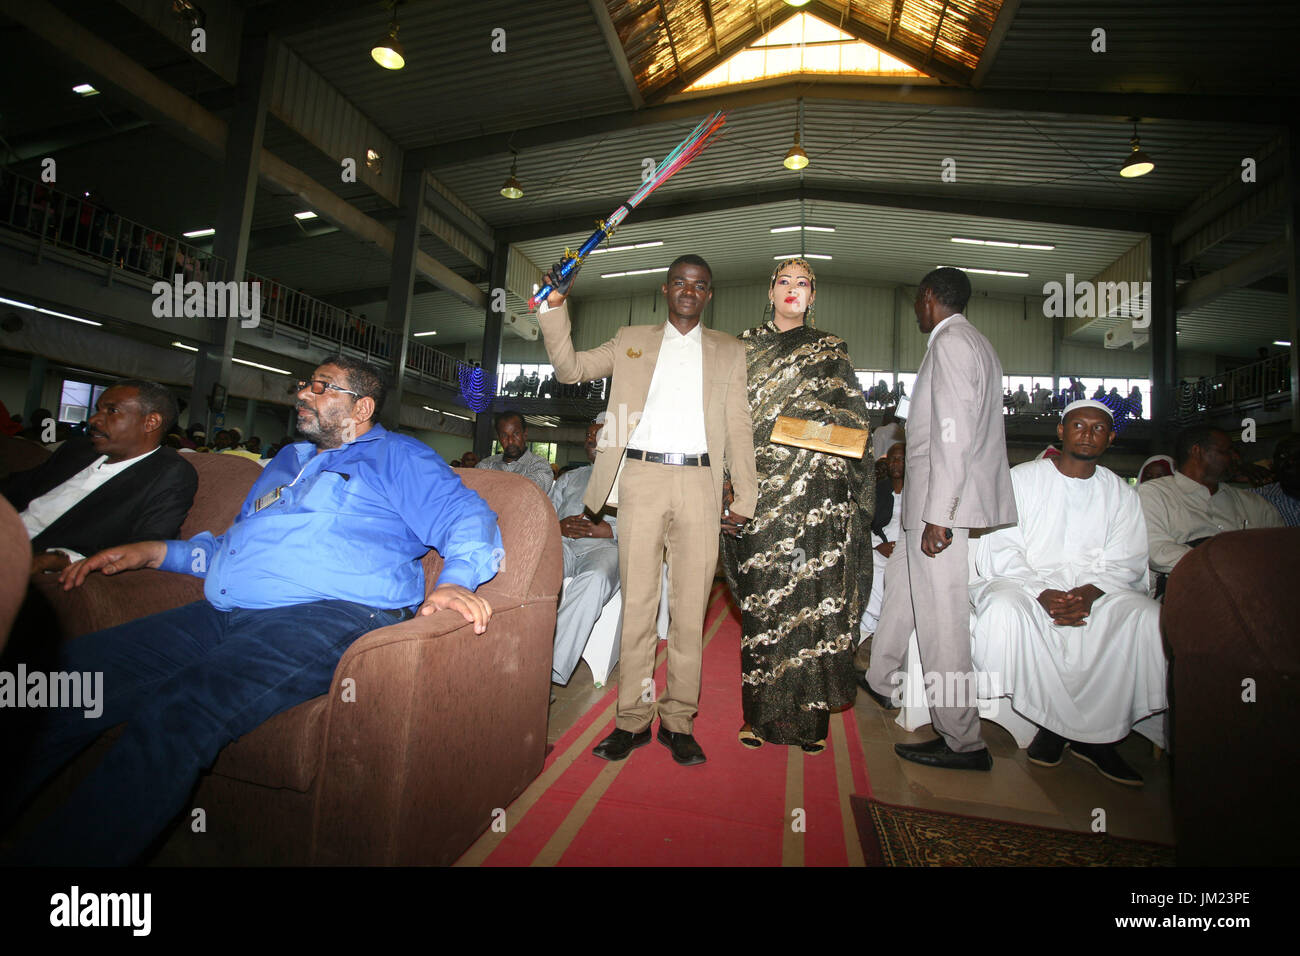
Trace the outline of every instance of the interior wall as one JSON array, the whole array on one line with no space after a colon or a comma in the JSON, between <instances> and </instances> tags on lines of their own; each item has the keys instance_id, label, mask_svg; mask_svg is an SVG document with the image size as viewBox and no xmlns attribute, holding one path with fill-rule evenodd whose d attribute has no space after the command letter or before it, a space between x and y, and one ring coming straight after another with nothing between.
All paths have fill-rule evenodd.
<instances>
[{"instance_id":1,"label":"interior wall","mask_svg":"<svg viewBox=\"0 0 1300 956\"><path fill-rule=\"evenodd\" d=\"M893 369L895 314L898 332L898 371L916 372L925 353L927 337L918 331L912 304L916 286L885 286L836 280L819 283L815 305L815 324L845 339L855 369ZM967 317L991 340L1007 375L1049 375L1052 370L1052 319L1042 316L1041 297L1003 297L976 291L966 311ZM575 299L572 308L576 349L590 349L612 338L621 325L663 322L667 318L661 293L644 293ZM1112 349L1067 341L1061 344L1061 375L1143 378L1150 376L1150 349ZM718 285L703 318L708 327L734 334L763 323L768 291L763 282ZM1179 377L1213 375L1217 370L1214 354L1179 351ZM545 356L537 359L514 358L507 361L547 363Z\"/></svg>"}]
</instances>

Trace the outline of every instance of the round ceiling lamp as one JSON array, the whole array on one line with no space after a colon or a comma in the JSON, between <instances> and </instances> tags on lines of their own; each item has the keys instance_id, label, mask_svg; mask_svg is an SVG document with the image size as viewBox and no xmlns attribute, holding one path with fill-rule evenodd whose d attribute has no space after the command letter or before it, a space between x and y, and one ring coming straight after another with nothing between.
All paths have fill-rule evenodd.
<instances>
[{"instance_id":1,"label":"round ceiling lamp","mask_svg":"<svg viewBox=\"0 0 1300 956\"><path fill-rule=\"evenodd\" d=\"M1140 140L1136 133L1136 123L1134 123L1134 133L1130 141L1131 152L1120 169L1120 175L1125 178L1136 178L1147 174L1153 171L1155 167L1153 161L1141 149Z\"/></svg>"},{"instance_id":2,"label":"round ceiling lamp","mask_svg":"<svg viewBox=\"0 0 1300 956\"><path fill-rule=\"evenodd\" d=\"M515 200L523 197L524 193L522 185L517 178L517 155L512 161L512 165L510 174L500 190L500 194L507 199Z\"/></svg>"}]
</instances>

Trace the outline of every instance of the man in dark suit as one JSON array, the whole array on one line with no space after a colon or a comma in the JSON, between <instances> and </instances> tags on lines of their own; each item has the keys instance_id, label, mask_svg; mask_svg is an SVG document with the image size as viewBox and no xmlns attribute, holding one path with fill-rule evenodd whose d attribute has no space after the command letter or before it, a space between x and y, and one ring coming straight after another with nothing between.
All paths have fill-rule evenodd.
<instances>
[{"instance_id":1,"label":"man in dark suit","mask_svg":"<svg viewBox=\"0 0 1300 956\"><path fill-rule=\"evenodd\" d=\"M178 416L176 401L168 389L156 383L129 379L116 384L101 394L87 428L87 439L69 439L42 466L9 476L0 490L20 515L31 539L33 552L32 572L60 571L73 561L113 545L176 537L193 501L198 482L194 469L173 449L159 446Z\"/></svg>"}]
</instances>

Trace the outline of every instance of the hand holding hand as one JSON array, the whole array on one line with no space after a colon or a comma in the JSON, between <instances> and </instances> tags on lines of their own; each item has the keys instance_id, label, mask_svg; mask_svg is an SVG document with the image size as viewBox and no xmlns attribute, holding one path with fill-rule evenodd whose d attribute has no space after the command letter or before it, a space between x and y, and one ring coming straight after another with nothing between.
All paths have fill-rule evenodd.
<instances>
[{"instance_id":1,"label":"hand holding hand","mask_svg":"<svg viewBox=\"0 0 1300 956\"><path fill-rule=\"evenodd\" d=\"M749 519L748 517L732 512L723 516L721 522L721 528L722 532L732 537L738 537L743 527Z\"/></svg>"}]
</instances>

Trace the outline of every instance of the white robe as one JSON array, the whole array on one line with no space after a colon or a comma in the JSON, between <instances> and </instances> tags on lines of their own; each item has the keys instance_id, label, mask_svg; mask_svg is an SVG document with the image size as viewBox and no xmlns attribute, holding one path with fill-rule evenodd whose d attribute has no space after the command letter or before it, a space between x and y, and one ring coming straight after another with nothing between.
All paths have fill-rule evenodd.
<instances>
[{"instance_id":1,"label":"white robe","mask_svg":"<svg viewBox=\"0 0 1300 956\"><path fill-rule=\"evenodd\" d=\"M1141 505L1135 492L1111 471L1101 466L1086 480L1064 477L1050 460L1031 461L1010 469L1020 524L982 536L975 544L976 577L971 587L976 616L971 659L981 675L981 697L1010 696L1013 709L1031 721L1066 738L1089 743L1108 743L1123 739L1137 722L1166 708L1166 663L1159 631L1160 606L1147 595L1147 533ZM1044 589L1068 590L1090 583L1103 590L1082 627L1057 626L1036 599ZM1139 730L1163 746L1163 720L1147 721Z\"/></svg>"}]
</instances>

